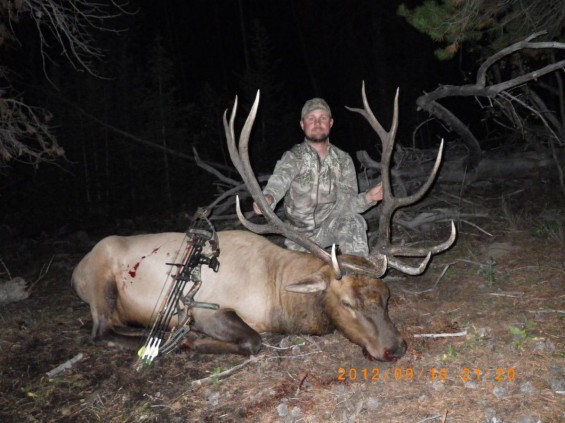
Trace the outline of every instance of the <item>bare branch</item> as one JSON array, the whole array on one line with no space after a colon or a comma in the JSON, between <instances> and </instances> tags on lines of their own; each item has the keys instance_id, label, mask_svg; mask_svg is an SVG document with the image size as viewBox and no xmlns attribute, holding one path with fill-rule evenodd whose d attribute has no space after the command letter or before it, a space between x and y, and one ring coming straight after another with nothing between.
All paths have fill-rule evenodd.
<instances>
[{"instance_id":1,"label":"bare branch","mask_svg":"<svg viewBox=\"0 0 565 423\"><path fill-rule=\"evenodd\" d=\"M196 149L193 147L194 160L195 160L197 166L198 166L217 177L221 181L225 182L229 185L236 186L241 183L233 179L224 175L217 169L214 166L207 163L200 159Z\"/></svg>"},{"instance_id":2,"label":"bare branch","mask_svg":"<svg viewBox=\"0 0 565 423\"><path fill-rule=\"evenodd\" d=\"M472 153L471 164L474 169L481 159L481 150L480 145L475 137L468 128L457 117L437 101L443 98L458 96L474 96L492 98L497 98L507 91L511 89L536 80L545 75L565 68L565 60L558 61L505 81L489 85L487 81L487 71L496 63L514 53L526 49L550 49L565 50L565 43L555 42L536 42L530 41L543 33L536 33L519 42L515 43L491 56L482 64L478 71L475 84L471 84L460 86L454 86L446 85L439 88L418 98L416 102L419 107L445 123L459 135L464 143L469 147Z\"/></svg>"},{"instance_id":3,"label":"bare branch","mask_svg":"<svg viewBox=\"0 0 565 423\"><path fill-rule=\"evenodd\" d=\"M68 0L63 2L51 0L21 0L21 6L14 6L8 9L10 22L18 21L22 15L26 15L33 21L38 32L44 71L47 60L51 60L48 51L52 50L55 43L61 49L61 53L77 71L85 71L96 77L100 77L95 69L94 62L104 57L104 51L97 46L94 37L94 33L103 31L118 33L124 30L110 28L107 22L125 14L133 14L126 10L128 3L119 4L115 1L103 2L95 2L91 0Z\"/></svg>"},{"instance_id":4,"label":"bare branch","mask_svg":"<svg viewBox=\"0 0 565 423\"><path fill-rule=\"evenodd\" d=\"M49 377L53 377L58 375L68 369L72 368L72 366L83 359L83 353L79 353L70 359L53 369L45 373Z\"/></svg>"},{"instance_id":5,"label":"bare branch","mask_svg":"<svg viewBox=\"0 0 565 423\"><path fill-rule=\"evenodd\" d=\"M58 144L48 125L51 115L42 109L34 108L15 98L3 98L0 91L0 165L15 159L24 158L34 164L64 155L64 151ZM36 145L32 144L29 140L34 140Z\"/></svg>"},{"instance_id":6,"label":"bare branch","mask_svg":"<svg viewBox=\"0 0 565 423\"><path fill-rule=\"evenodd\" d=\"M191 384L192 387L200 387L214 382L218 380L229 376L241 369L249 364L258 362L258 358L254 356L237 365L229 369L219 373L211 375L211 376L204 378L192 381Z\"/></svg>"},{"instance_id":7,"label":"bare branch","mask_svg":"<svg viewBox=\"0 0 565 423\"><path fill-rule=\"evenodd\" d=\"M119 3L114 0L106 2L97 2L90 0L22 0L15 2L2 2L0 9L8 18L7 32L3 37L17 42L16 28L23 17L29 18L37 30L44 73L49 80L46 67L47 61L53 61L49 53L55 49L78 71L85 71L96 77L100 77L95 69L95 63L103 59L104 51L96 46L95 33L102 31L118 33L122 31L110 27L109 21L125 14L132 14L126 10L127 3ZM21 94L15 93L8 78L6 69L0 67L0 78L5 84L0 91L0 167L12 160L22 160L34 164L55 159L64 155L64 151L58 144L48 124L51 118L50 112L30 106L23 101Z\"/></svg>"},{"instance_id":8,"label":"bare branch","mask_svg":"<svg viewBox=\"0 0 565 423\"><path fill-rule=\"evenodd\" d=\"M414 334L415 339L416 338L433 338L454 337L462 337L467 335L467 330L465 329L466 330L460 332L454 333L444 333L424 334Z\"/></svg>"}]
</instances>

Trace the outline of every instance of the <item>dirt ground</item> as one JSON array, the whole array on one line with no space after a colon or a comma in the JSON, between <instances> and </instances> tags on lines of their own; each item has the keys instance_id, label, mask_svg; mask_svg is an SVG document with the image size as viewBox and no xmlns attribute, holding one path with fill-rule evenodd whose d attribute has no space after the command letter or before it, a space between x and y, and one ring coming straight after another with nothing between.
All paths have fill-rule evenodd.
<instances>
[{"instance_id":1,"label":"dirt ground","mask_svg":"<svg viewBox=\"0 0 565 423\"><path fill-rule=\"evenodd\" d=\"M392 291L390 315L409 343L407 355L395 363L367 362L360 349L338 333L320 337L297 335L264 335L264 347L256 357L197 355L187 352L171 354L136 372L136 353L107 342L94 344L89 341L90 316L88 307L77 298L70 288L70 272L80 259L104 233L80 232L44 235L41 239L18 241L0 253L0 280L23 276L32 285L30 298L0 307L0 422L212 422L219 421L282 422L559 422L565 421L565 304L565 208L562 201L540 199L538 193L524 192L514 195L468 196L463 200L448 199L467 215L458 219L458 242L453 249L435 258L427 272L418 278L391 273L387 279ZM46 373L74 357L78 359L70 369L50 378ZM423 235L437 237L447 231L445 222L439 231ZM234 368L234 372L222 378L221 372Z\"/></svg>"}]
</instances>

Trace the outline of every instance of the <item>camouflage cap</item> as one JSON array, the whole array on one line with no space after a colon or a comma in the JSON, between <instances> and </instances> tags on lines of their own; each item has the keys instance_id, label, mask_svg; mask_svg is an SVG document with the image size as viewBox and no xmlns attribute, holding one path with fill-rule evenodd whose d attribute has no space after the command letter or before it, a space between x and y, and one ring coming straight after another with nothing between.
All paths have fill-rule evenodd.
<instances>
[{"instance_id":1,"label":"camouflage cap","mask_svg":"<svg viewBox=\"0 0 565 423\"><path fill-rule=\"evenodd\" d=\"M301 114L301 120L309 113L315 110L323 110L327 112L331 117L331 110L329 106L325 100L321 98L312 98L305 103L302 109Z\"/></svg>"}]
</instances>

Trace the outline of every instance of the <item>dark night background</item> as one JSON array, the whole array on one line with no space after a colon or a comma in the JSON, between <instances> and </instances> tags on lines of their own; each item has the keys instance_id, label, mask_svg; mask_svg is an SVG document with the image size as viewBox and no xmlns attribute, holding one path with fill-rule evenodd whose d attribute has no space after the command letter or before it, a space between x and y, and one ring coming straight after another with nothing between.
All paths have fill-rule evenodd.
<instances>
[{"instance_id":1,"label":"dark night background","mask_svg":"<svg viewBox=\"0 0 565 423\"><path fill-rule=\"evenodd\" d=\"M433 56L434 43L396 14L399 2L379 1L197 1L174 0L161 2L137 0L128 9L140 11L113 24L126 30L119 35L104 32L96 35L107 56L96 67L102 78L94 78L86 72L78 72L63 60L46 64L49 81L43 71L37 36L32 26L21 22L16 31L22 47L13 51L8 60L19 73L15 86L25 93L26 102L44 107L53 114L52 128L66 154L65 159L37 166L13 163L9 168L0 169L0 226L26 236L38 236L44 231L73 230L143 217L157 220L209 204L217 193L216 178L197 167L190 158L194 146L203 159L228 165L221 116L238 94L242 106L238 117L245 116L257 88L262 90L260 112L254 128L252 159L256 171L268 174L284 150L301 141L299 114L305 99L321 95L331 104L335 120L331 141L354 156L357 150L365 149L378 159L377 137L362 118L345 110L344 105L361 107L361 84L364 79L370 104L384 127L389 128L395 89L401 88L399 144L412 145L412 131L429 116L416 110L415 98L441 84L464 83L464 75L472 75L475 63L440 62ZM434 131L421 130L416 141L422 147L435 146L441 136L447 136L438 124ZM175 150L174 155L144 144L143 140Z\"/></svg>"}]
</instances>

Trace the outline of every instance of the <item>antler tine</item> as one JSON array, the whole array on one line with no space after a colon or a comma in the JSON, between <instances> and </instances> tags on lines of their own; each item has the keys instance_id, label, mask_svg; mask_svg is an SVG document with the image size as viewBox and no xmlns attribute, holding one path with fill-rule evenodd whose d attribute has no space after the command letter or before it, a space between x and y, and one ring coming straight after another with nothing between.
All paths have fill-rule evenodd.
<instances>
[{"instance_id":1,"label":"antler tine","mask_svg":"<svg viewBox=\"0 0 565 423\"><path fill-rule=\"evenodd\" d=\"M246 219L241 210L239 198L236 199L236 212L241 223L248 229L253 232L261 234L271 233L280 234L302 246L325 262L331 264L332 260L331 255L311 240L299 234L289 225L283 222L276 214L267 203L251 167L248 148L251 130L256 116L260 97L260 91L258 90L254 103L244 125L239 138L239 148L235 144L235 137L234 124L237 106L237 97L236 97L229 124L227 123L226 114L224 112L224 126L231 159L243 180L253 199L259 206L268 223L266 224L255 224Z\"/></svg>"},{"instance_id":2,"label":"antler tine","mask_svg":"<svg viewBox=\"0 0 565 423\"><path fill-rule=\"evenodd\" d=\"M398 87L395 94L392 123L390 131L386 131L375 116L370 106L366 96L365 81L362 81L362 95L363 109L346 107L349 110L360 114L366 119L377 134L382 144L381 162L384 170L386 165L389 169L392 156L396 134L398 126L399 109L398 105L399 91ZM392 192L389 172L382 171L381 176L384 190L384 198L387 203L393 202L394 198Z\"/></svg>"},{"instance_id":3,"label":"antler tine","mask_svg":"<svg viewBox=\"0 0 565 423\"><path fill-rule=\"evenodd\" d=\"M415 275L419 275L423 273L426 269L432 256L432 252L428 252L425 258L418 267L409 266L393 258L389 258L388 262L391 267L400 271L406 274L414 276Z\"/></svg>"},{"instance_id":4,"label":"antler tine","mask_svg":"<svg viewBox=\"0 0 565 423\"><path fill-rule=\"evenodd\" d=\"M363 109L347 107L346 108L351 111L361 114L369 123L378 135L381 140L386 139L388 134L375 116L368 102L366 94L365 85L365 81L362 81L362 100L364 108Z\"/></svg>"},{"instance_id":5,"label":"antler tine","mask_svg":"<svg viewBox=\"0 0 565 423\"><path fill-rule=\"evenodd\" d=\"M251 131L257 113L260 96L260 90L258 90L254 102L240 134L238 150L238 157L240 161L240 167L239 171L245 184L250 192L253 198L259 205L264 214L266 209L270 209L263 196L258 182L250 165L249 153L248 148ZM231 128L231 132L234 133L234 121L230 122Z\"/></svg>"},{"instance_id":6,"label":"antler tine","mask_svg":"<svg viewBox=\"0 0 565 423\"><path fill-rule=\"evenodd\" d=\"M237 111L238 101L237 95L234 102L234 106L228 123L226 118L227 110L224 114L224 125L230 157L233 163L244 182L252 197L258 204L266 217L271 210L265 200L260 187L250 166L246 166L245 161L249 162L248 145L251 131L257 112L260 96L260 90L258 90L255 100L240 135L239 142L239 147L236 145L234 125ZM277 228L273 225L257 225L250 222L245 218L241 212L239 205L239 198L235 209L239 210L238 216L244 225L254 232L265 233L278 233Z\"/></svg>"},{"instance_id":7,"label":"antler tine","mask_svg":"<svg viewBox=\"0 0 565 423\"><path fill-rule=\"evenodd\" d=\"M238 103L238 98L236 95L235 99L234 104L230 118L229 124L227 118L227 108L224 112L223 117L223 123L227 141L228 150L233 164L240 175L243 173L242 166L239 157L239 155L235 141L234 124Z\"/></svg>"},{"instance_id":8,"label":"antler tine","mask_svg":"<svg viewBox=\"0 0 565 423\"><path fill-rule=\"evenodd\" d=\"M273 225L265 224L256 224L248 220L243 213L241 209L240 200L238 195L236 195L236 213L240 221L246 228L255 233L259 234L278 233L277 229Z\"/></svg>"},{"instance_id":9,"label":"antler tine","mask_svg":"<svg viewBox=\"0 0 565 423\"><path fill-rule=\"evenodd\" d=\"M391 193L390 197L386 197L386 190L379 222L379 234L377 244L377 248L380 252L396 256L415 257L421 257L426 256L429 252L436 254L449 248L455 240L456 236L456 230L453 220L451 223L451 233L448 239L442 243L432 247L420 247L420 248L401 246L391 244L391 226L392 216L398 209L415 203L421 199L429 189L434 182L442 160L444 143L442 139L439 149L432 171L424 184L413 194L409 196L401 198L394 197ZM391 266L397 268L394 264L395 262L391 260ZM384 163L382 169L385 169ZM383 172L383 180L385 179ZM386 178L389 179L389 174Z\"/></svg>"},{"instance_id":10,"label":"antler tine","mask_svg":"<svg viewBox=\"0 0 565 423\"><path fill-rule=\"evenodd\" d=\"M426 256L429 252L433 255L441 252L446 250L451 247L454 242L456 238L457 233L454 222L451 220L451 230L449 238L444 242L431 247L409 247L398 245L394 245L390 244L386 246L386 253L392 255L396 256L411 257L421 257Z\"/></svg>"}]
</instances>

